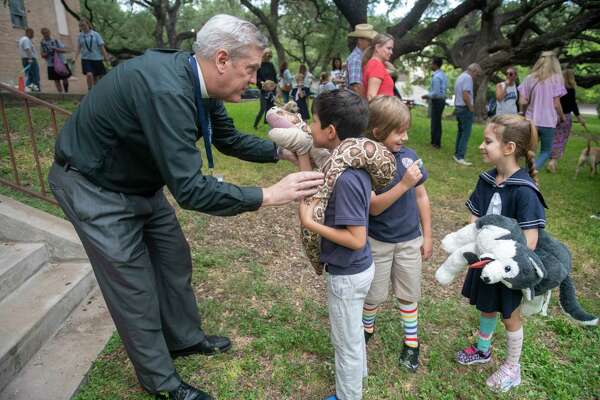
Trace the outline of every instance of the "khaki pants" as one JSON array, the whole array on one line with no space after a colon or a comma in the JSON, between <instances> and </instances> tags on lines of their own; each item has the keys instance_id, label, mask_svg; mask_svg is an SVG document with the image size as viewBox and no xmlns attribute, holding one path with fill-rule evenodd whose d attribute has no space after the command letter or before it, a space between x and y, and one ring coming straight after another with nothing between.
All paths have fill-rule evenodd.
<instances>
[{"instance_id":1,"label":"khaki pants","mask_svg":"<svg viewBox=\"0 0 600 400\"><path fill-rule=\"evenodd\" d=\"M420 237L408 241L397 243L389 243L378 241L370 237L368 238L375 266L375 275L365 302L372 305L378 305L387 300L390 282L391 282L395 297L406 302L418 302L421 295L421 278L422 262L420 248L424 239Z\"/></svg>"}]
</instances>

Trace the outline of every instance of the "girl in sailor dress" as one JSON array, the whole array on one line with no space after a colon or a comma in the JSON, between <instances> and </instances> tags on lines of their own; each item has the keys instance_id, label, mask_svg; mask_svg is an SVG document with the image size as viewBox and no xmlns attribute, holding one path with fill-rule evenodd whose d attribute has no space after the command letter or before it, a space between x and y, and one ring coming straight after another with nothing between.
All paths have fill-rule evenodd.
<instances>
[{"instance_id":1,"label":"girl in sailor dress","mask_svg":"<svg viewBox=\"0 0 600 400\"><path fill-rule=\"evenodd\" d=\"M537 184L537 172L534 165L534 150L537 144L538 136L534 125L521 116L508 114L494 117L485 129L483 141L479 148L485 162L492 164L495 168L480 174L478 182L466 205L471 214L471 222L475 222L478 217L489 214L498 214L516 219L526 237L528 248L535 249L538 237L538 230L545 227L545 211L546 205ZM486 284L480 279L481 269L469 269L461 293L481 312L478 342L458 352L456 358L459 363L465 365L482 364L490 361L492 352L491 339L496 327L497 314L501 313L502 321L507 331L507 353L506 360L497 371L488 378L485 384L494 391L507 391L521 382L520 367L520 358L523 341L523 331L519 306L522 299L522 291L510 289L502 283ZM520 168L519 162L522 157L526 159L527 169Z\"/></svg>"}]
</instances>

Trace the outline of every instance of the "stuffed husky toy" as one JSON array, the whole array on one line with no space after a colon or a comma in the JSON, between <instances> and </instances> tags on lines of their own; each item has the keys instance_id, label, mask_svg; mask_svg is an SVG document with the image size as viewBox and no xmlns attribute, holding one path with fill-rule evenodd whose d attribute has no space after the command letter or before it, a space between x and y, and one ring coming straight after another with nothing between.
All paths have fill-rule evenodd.
<instances>
[{"instance_id":1,"label":"stuffed husky toy","mask_svg":"<svg viewBox=\"0 0 600 400\"><path fill-rule=\"evenodd\" d=\"M442 247L450 255L436 273L436 278L442 285L448 285L467 264L474 268L482 268L481 279L488 284L501 282L511 289L522 290L526 301L524 305L524 314L530 314L541 311L545 314L549 300L551 288L560 287L559 301L564 311L581 324L593 326L598 325L598 318L583 311L576 298L575 290L570 274L572 267L571 255L566 246L541 229L539 231L538 243L535 251L531 251L527 246L526 240L517 222L513 219L498 215L487 215L457 231L449 234L442 240Z\"/></svg>"}]
</instances>

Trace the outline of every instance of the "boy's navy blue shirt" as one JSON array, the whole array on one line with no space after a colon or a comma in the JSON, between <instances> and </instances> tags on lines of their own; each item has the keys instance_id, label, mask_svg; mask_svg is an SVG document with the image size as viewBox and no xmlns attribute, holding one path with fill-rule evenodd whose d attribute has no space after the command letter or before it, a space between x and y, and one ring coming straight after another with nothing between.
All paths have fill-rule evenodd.
<instances>
[{"instance_id":1,"label":"boy's navy blue shirt","mask_svg":"<svg viewBox=\"0 0 600 400\"><path fill-rule=\"evenodd\" d=\"M370 177L366 171L350 168L343 172L338 178L334 187L325 212L324 224L329 227L342 228L349 226L363 226L368 227L368 212L370 203L371 185ZM334 275L350 275L362 272L369 268L373 262L368 242L360 250L353 250L322 238L321 245L321 256L320 261L325 264L327 272Z\"/></svg>"},{"instance_id":2,"label":"boy's navy blue shirt","mask_svg":"<svg viewBox=\"0 0 600 400\"><path fill-rule=\"evenodd\" d=\"M489 214L497 214L516 219L522 229L541 229L546 226L545 213L546 204L540 191L525 169L520 169L500 185L496 185L497 169L492 169L481 174L475 189L465 204L472 214L478 217Z\"/></svg>"},{"instance_id":3,"label":"boy's navy blue shirt","mask_svg":"<svg viewBox=\"0 0 600 400\"><path fill-rule=\"evenodd\" d=\"M376 216L370 216L369 223L369 236L376 240L388 243L399 243L415 239L421 235L419 212L416 200L416 192L415 187L412 187L382 213ZM418 158L413 149L403 147L395 155L397 170L396 174L393 180L387 187L380 191L375 191L378 195L386 192L400 182L407 170ZM423 176L415 186L423 184L428 177L428 173L424 167L421 168Z\"/></svg>"}]
</instances>

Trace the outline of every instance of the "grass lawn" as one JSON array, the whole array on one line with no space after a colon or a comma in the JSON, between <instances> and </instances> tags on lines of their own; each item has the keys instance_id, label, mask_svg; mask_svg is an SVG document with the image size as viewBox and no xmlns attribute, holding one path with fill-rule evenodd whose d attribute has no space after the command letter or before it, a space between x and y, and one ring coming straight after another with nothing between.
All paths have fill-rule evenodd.
<instances>
[{"instance_id":1,"label":"grass lawn","mask_svg":"<svg viewBox=\"0 0 600 400\"><path fill-rule=\"evenodd\" d=\"M184 380L206 390L219 399L319 399L335 391L333 352L329 339L324 280L316 276L301 253L295 204L229 218L218 218L178 209L180 220L191 247L194 264L193 281L205 330L212 334L227 334L234 340L234 348L228 353L211 357L194 356L176 360L177 370ZM578 327L560 311L555 290L548 317L534 317L526 319L522 370L523 384L506 395L495 395L486 390L484 381L499 365L505 354L507 336L500 322L495 337L494 362L481 367L462 367L453 360L455 352L474 341L477 331L478 315L475 309L466 305L459 293L462 281L443 288L433 280L435 270L445 257L438 243L445 234L462 226L469 217L464 202L475 185L479 173L489 167L479 159L477 148L482 138L482 124L474 127L467 158L475 163L470 167L459 166L452 161L456 123L447 110L442 150L433 150L429 145L429 122L423 109L415 109L409 144L422 158L431 176L426 185L432 202L434 233L434 258L423 266L423 296L420 309L421 368L415 375L398 369L397 359L402 346L402 330L396 306L391 299L378 315L375 336L369 347L369 374L363 399L597 399L600 395L600 330ZM580 300L587 311L600 315L600 221L588 218L591 214L600 211L600 175L590 179L586 170L574 180L575 163L586 143L581 126L577 123L556 175L540 171L540 187L549 206L547 230L570 246L574 257L573 272ZM75 399L153 399L140 388L117 333L91 368L89 379ZM251 164L219 154L215 155L216 170L228 181L243 185L270 185L294 169L288 164ZM258 102L227 105L240 131L251 132ZM22 168L32 170L32 159L24 151L28 137L19 134L16 144ZM37 145L44 151L44 169L50 165L52 137L43 131ZM54 208L0 186L0 192L49 211ZM0 140L0 176L9 177L5 140ZM588 117L588 125L593 132L600 133L600 119ZM24 123L10 110L13 129L21 130ZM266 127L255 134L266 137Z\"/></svg>"}]
</instances>

